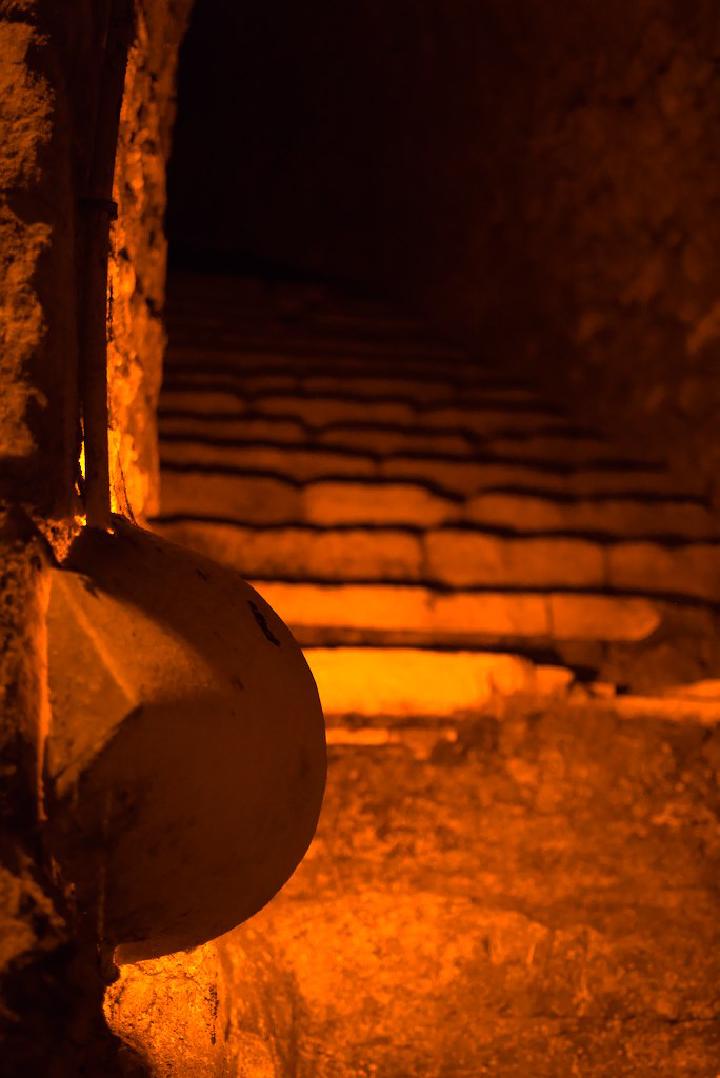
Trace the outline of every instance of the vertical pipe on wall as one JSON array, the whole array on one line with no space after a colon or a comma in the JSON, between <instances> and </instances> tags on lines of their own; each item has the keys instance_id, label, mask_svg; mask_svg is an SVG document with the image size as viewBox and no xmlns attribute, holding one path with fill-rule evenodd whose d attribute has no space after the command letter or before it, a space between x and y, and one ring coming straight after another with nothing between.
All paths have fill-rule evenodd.
<instances>
[{"instance_id":1,"label":"vertical pipe on wall","mask_svg":"<svg viewBox=\"0 0 720 1078\"><path fill-rule=\"evenodd\" d=\"M79 350L80 383L85 451L85 507L88 523L106 529L110 524L110 503L108 448L107 361L106 335L108 254L110 223L117 211L112 195L120 113L123 94L127 57L134 29L134 13L132 0L108 0L107 22L93 141L85 196L81 201L82 211Z\"/></svg>"}]
</instances>

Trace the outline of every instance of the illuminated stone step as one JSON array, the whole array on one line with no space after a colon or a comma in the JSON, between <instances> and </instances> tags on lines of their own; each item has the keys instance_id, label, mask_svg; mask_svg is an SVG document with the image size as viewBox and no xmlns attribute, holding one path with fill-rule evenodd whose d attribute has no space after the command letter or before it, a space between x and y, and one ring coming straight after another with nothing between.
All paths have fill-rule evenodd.
<instances>
[{"instance_id":1,"label":"illuminated stone step","mask_svg":"<svg viewBox=\"0 0 720 1078\"><path fill-rule=\"evenodd\" d=\"M360 523L367 524L400 524L425 527L462 517L464 506L461 499L446 497L419 484L384 482L376 483L345 480L317 480L307 484L304 490L304 519L309 523L325 526Z\"/></svg>"},{"instance_id":2,"label":"illuminated stone step","mask_svg":"<svg viewBox=\"0 0 720 1078\"><path fill-rule=\"evenodd\" d=\"M693 538L718 536L718 521L705 506L689 499L683 501L658 499L647 501L630 498L601 497L564 499L533 495L524 491L511 493L491 492L476 494L466 504L465 515L469 521L487 526L507 527L520 531L552 531L644 536L683 536Z\"/></svg>"},{"instance_id":3,"label":"illuminated stone step","mask_svg":"<svg viewBox=\"0 0 720 1078\"><path fill-rule=\"evenodd\" d=\"M618 543L608 547L608 576L614 587L635 591L640 590L696 597L707 601L720 602L720 543L696 543L673 546L664 546L647 541Z\"/></svg>"},{"instance_id":4,"label":"illuminated stone step","mask_svg":"<svg viewBox=\"0 0 720 1078\"><path fill-rule=\"evenodd\" d=\"M372 399L387 399L409 403L420 409L456 408L459 414L449 417L451 422L457 421L476 407L513 412L537 411L547 417L556 418L563 413L542 400L537 393L525 388L509 388L454 380L451 375L438 380L428 376L414 378L369 376L363 369L350 370L339 376L335 367L327 365L316 370L308 365L269 369L266 364L262 369L237 367L206 368L200 363L193 367L173 367L170 362L165 369L164 391L197 391L220 390L252 397L276 394L299 394L307 398Z\"/></svg>"},{"instance_id":5,"label":"illuminated stone step","mask_svg":"<svg viewBox=\"0 0 720 1078\"><path fill-rule=\"evenodd\" d=\"M252 407L258 411L273 414L296 414L310 426L323 427L348 421L383 424L394 424L452 431L469 431L476 435L485 436L505 432L561 434L568 429L568 424L550 413L539 410L517 409L513 410L502 406L489 407L478 401L467 407L424 405L380 398L310 397L279 395L274 397L257 397L252 400Z\"/></svg>"},{"instance_id":6,"label":"illuminated stone step","mask_svg":"<svg viewBox=\"0 0 720 1078\"><path fill-rule=\"evenodd\" d=\"M579 587L595 590L606 587L605 549L596 543L581 539L557 537L528 537L508 538L472 530L444 528L429 531L422 537L427 579L455 587L476 586Z\"/></svg>"},{"instance_id":7,"label":"illuminated stone step","mask_svg":"<svg viewBox=\"0 0 720 1078\"><path fill-rule=\"evenodd\" d=\"M355 479L379 475L379 463L374 456L358 452L352 453L304 444L296 445L276 445L265 443L212 442L165 436L161 442L161 463L166 464L180 464L190 467L194 465L214 465L248 471L272 472L291 480L303 482L314 478L347 475Z\"/></svg>"},{"instance_id":8,"label":"illuminated stone step","mask_svg":"<svg viewBox=\"0 0 720 1078\"><path fill-rule=\"evenodd\" d=\"M468 651L446 652L412 648L308 648L303 651L316 682L325 716L341 715L404 717L441 716L476 710L496 698L516 695L545 696L564 693L572 682L573 674L564 667L537 665L528 659L508 654ZM327 731L328 743L347 743L347 731L332 727ZM374 743L387 743L391 736L385 736Z\"/></svg>"},{"instance_id":9,"label":"illuminated stone step","mask_svg":"<svg viewBox=\"0 0 720 1078\"><path fill-rule=\"evenodd\" d=\"M532 574L523 580L513 573L507 581L542 584L543 580L530 565L545 566L545 582L571 584L605 584L619 589L679 592L703 599L716 599L720 590L716 582L720 569L718 542L703 542L681 534L682 516L676 515L675 541L611 542L600 543L576 536L532 535L533 530L553 530L557 517L532 518L532 511L538 512L540 499L528 498L528 514L523 514L525 499L517 494L500 502L515 534L502 537L482 531L498 521L478 519L477 506L419 483L364 480L353 474L345 478L308 480L304 483L278 474L225 470L193 460L191 465L165 460L161 483L163 516L199 516L257 524L303 523L328 528L346 525L393 525L425 529L460 521L464 526L433 531L425 537L428 578L450 583L485 584L494 579L493 567L508 560ZM635 504L615 501L609 504L615 511L614 532L609 532L611 517L608 510L604 522L608 540L622 540L626 510ZM569 515L560 521L566 531L581 531L581 520L574 529ZM558 503L546 503L554 513ZM673 523L669 510L664 519ZM466 519L474 511L475 520Z\"/></svg>"},{"instance_id":10,"label":"illuminated stone step","mask_svg":"<svg viewBox=\"0 0 720 1078\"><path fill-rule=\"evenodd\" d=\"M301 525L266 528L203 520L161 520L153 521L153 529L167 538L193 549L221 563L236 569L246 577L258 577L306 580L347 581L357 580L420 581L423 576L423 551L421 537L408 531L389 528L319 529Z\"/></svg>"},{"instance_id":11,"label":"illuminated stone step","mask_svg":"<svg viewBox=\"0 0 720 1078\"><path fill-rule=\"evenodd\" d=\"M478 436L520 434L552 435L574 437L567 423L547 411L488 407L480 402L465 407L428 405L424 406L398 398L316 395L304 395L300 393L261 393L251 396L239 389L214 388L210 385L194 386L172 382L163 390L162 407L168 410L185 410L200 415L234 415L241 417L245 412L296 418L310 428L326 428L331 425L354 422L407 427L441 428L446 431L467 430Z\"/></svg>"},{"instance_id":12,"label":"illuminated stone step","mask_svg":"<svg viewBox=\"0 0 720 1078\"><path fill-rule=\"evenodd\" d=\"M343 425L337 424L318 432L315 438L318 442L327 446L348 448L386 456L397 453L417 453L424 454L443 453L468 457L475 447L473 437L457 432L449 432L430 429L381 427L374 425L349 424Z\"/></svg>"},{"instance_id":13,"label":"illuminated stone step","mask_svg":"<svg viewBox=\"0 0 720 1078\"><path fill-rule=\"evenodd\" d=\"M518 430L513 436L481 438L469 431L416 426L398 427L366 421L362 423L333 423L316 432L316 440L324 444L354 448L386 455L400 452L429 454L438 453L453 453L469 456L473 450L487 457L491 456L497 459L535 461L573 465L584 464L611 464L623 460L622 453L601 439L544 435L534 436Z\"/></svg>"},{"instance_id":14,"label":"illuminated stone step","mask_svg":"<svg viewBox=\"0 0 720 1078\"><path fill-rule=\"evenodd\" d=\"M211 464L248 470L273 471L294 481L342 474L414 481L439 487L451 494L467 496L488 488L499 501L487 503L490 517L500 523L511 511L502 499L527 498L540 491L542 504L547 494L549 517L554 513L552 498L556 494L579 498L583 495L596 495L600 505L605 495L649 497L646 508L638 506L638 513L651 515L655 504L661 518L672 514L675 504L702 530L707 513L699 498L693 501L659 468L637 465L630 469L555 465L542 462L502 461L474 456L467 450L463 455L395 454L385 457L373 452L325 443L312 445L302 425L292 419L245 417L239 419L216 417L212 419L164 413L159 417L163 460L171 464ZM530 520L541 517L528 507ZM589 502L587 513L593 515Z\"/></svg>"},{"instance_id":15,"label":"illuminated stone step","mask_svg":"<svg viewBox=\"0 0 720 1078\"><path fill-rule=\"evenodd\" d=\"M308 376L301 379L301 384L307 393L332 393L351 392L359 396L399 396L412 401L426 401L438 404L454 400L460 391L460 386L451 379L418 379L412 380L387 376L371 378L361 373L350 372L341 377L336 374ZM540 405L538 395L525 388L506 389L480 386L474 389L471 384L463 386L462 392L466 400L481 402L491 401L499 403ZM254 389L254 384L249 384L248 388Z\"/></svg>"},{"instance_id":16,"label":"illuminated stone step","mask_svg":"<svg viewBox=\"0 0 720 1078\"><path fill-rule=\"evenodd\" d=\"M161 495L160 502L164 516L194 515L264 524L283 523L302 520L304 508L302 487L274 476L227 474L200 471L180 472L166 467L161 474Z\"/></svg>"},{"instance_id":17,"label":"illuminated stone step","mask_svg":"<svg viewBox=\"0 0 720 1078\"><path fill-rule=\"evenodd\" d=\"M638 641L645 639L657 629L661 620L660 608L647 599L588 594L484 592L443 592L417 585L334 585L256 580L252 583L294 631L301 632L305 628L393 633L411 632L427 636L484 637L497 640L505 637L559 640Z\"/></svg>"},{"instance_id":18,"label":"illuminated stone step","mask_svg":"<svg viewBox=\"0 0 720 1078\"><path fill-rule=\"evenodd\" d=\"M483 459L481 452L474 455L459 456L422 454L395 454L379 461L379 473L389 478L421 480L432 482L449 491L469 495L488 488L509 488L519 494L531 494L535 491L573 495L612 494L647 496L671 499L688 496L692 492L680 487L661 467L637 463L630 467L617 467L614 463L602 465L563 464L538 461L526 463L522 461Z\"/></svg>"},{"instance_id":19,"label":"illuminated stone step","mask_svg":"<svg viewBox=\"0 0 720 1078\"><path fill-rule=\"evenodd\" d=\"M323 428L338 422L349 421L366 421L404 426L416 424L418 420L414 406L406 401L376 398L372 400L354 398L290 395L267 395L254 398L251 405L258 411L266 414L297 415L310 427Z\"/></svg>"},{"instance_id":20,"label":"illuminated stone step","mask_svg":"<svg viewBox=\"0 0 720 1078\"><path fill-rule=\"evenodd\" d=\"M474 585L508 587L584 587L597 590L605 585L604 551L597 545L580 540L535 538L509 539L493 535L473 534L464 545L465 533L443 530L417 534L391 527L318 529L300 526L265 528L215 521L159 519L153 527L163 535L240 571L244 576L319 581L424 581L455 586Z\"/></svg>"},{"instance_id":21,"label":"illuminated stone step","mask_svg":"<svg viewBox=\"0 0 720 1078\"><path fill-rule=\"evenodd\" d=\"M158 417L159 432L161 440L166 435L177 435L235 439L240 438L246 441L271 442L301 444L308 442L308 433L303 424L296 419L270 416L243 415L240 419L236 416L217 416L209 417L179 410L171 411L161 402Z\"/></svg>"},{"instance_id":22,"label":"illuminated stone step","mask_svg":"<svg viewBox=\"0 0 720 1078\"><path fill-rule=\"evenodd\" d=\"M463 404L470 401L491 402L513 406L534 406L560 414L526 385L507 378L478 371L477 377L457 375L447 365L437 374L424 369L413 371L412 376L394 371L369 373L365 360L348 360L339 366L337 362L303 357L302 361L263 357L219 356L206 360L200 351L193 357L181 355L175 357L171 348L165 362L166 385L171 386L195 386L214 383L233 389L240 388L252 394L271 388L290 391L301 390L307 393L352 394L358 396L381 396L399 397L406 400L442 404L460 399Z\"/></svg>"},{"instance_id":23,"label":"illuminated stone step","mask_svg":"<svg viewBox=\"0 0 720 1078\"><path fill-rule=\"evenodd\" d=\"M720 598L719 546L689 543L667 548L657 543L598 543L581 538L558 536L531 536L511 537L473 530L442 527L416 532L398 526L313 528L305 524L266 526L187 517L158 519L153 526L165 536L238 570L243 576L333 582L368 581L424 582L455 588L475 587L606 590L625 591L647 596L681 595L687 598L715 601Z\"/></svg>"},{"instance_id":24,"label":"illuminated stone step","mask_svg":"<svg viewBox=\"0 0 720 1078\"><path fill-rule=\"evenodd\" d=\"M422 536L427 579L455 587L486 586L494 584L551 587L605 588L647 595L675 595L711 602L720 600L720 543L684 542L668 545L662 542L628 542L619 540L600 543L577 537L549 536L498 536L467 528L444 527L430 530Z\"/></svg>"},{"instance_id":25,"label":"illuminated stone step","mask_svg":"<svg viewBox=\"0 0 720 1078\"><path fill-rule=\"evenodd\" d=\"M457 519L462 513L462 500L446 497L418 484L381 482L372 483L355 480L315 480L304 485L274 475L228 472L210 469L173 467L166 462L161 478L161 505L164 516L192 514L255 523L308 523L323 526L354 523L374 525L389 524L423 527Z\"/></svg>"}]
</instances>

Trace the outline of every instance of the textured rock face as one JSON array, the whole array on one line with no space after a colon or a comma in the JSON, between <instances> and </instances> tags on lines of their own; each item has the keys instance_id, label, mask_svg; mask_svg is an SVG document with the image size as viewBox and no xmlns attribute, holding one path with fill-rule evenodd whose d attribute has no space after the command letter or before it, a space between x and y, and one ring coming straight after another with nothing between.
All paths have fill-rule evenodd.
<instances>
[{"instance_id":1,"label":"textured rock face","mask_svg":"<svg viewBox=\"0 0 720 1078\"><path fill-rule=\"evenodd\" d=\"M716 130L720 119L720 76L716 60L720 42L716 8L710 2L687 6L669 0L634 4L631 11L619 4L577 5L572 17L553 18L550 9L537 9L537 35L543 44L530 63L536 95L520 201L530 239L531 274L542 325L535 341L541 366L546 349L544 334L554 334L566 357L566 383L579 401L591 402L619 431L631 416L691 471L699 468L715 488L720 451L715 422L720 402L720 331L718 187Z\"/></svg>"},{"instance_id":2,"label":"textured rock face","mask_svg":"<svg viewBox=\"0 0 720 1078\"><path fill-rule=\"evenodd\" d=\"M174 83L177 52L192 0L164 0L160 4L147 0L136 5L137 34L129 55L121 117L114 190L119 216L112 230L109 282L110 339L108 353L111 476L118 510L125 511L127 504L138 520L158 510L158 470L155 413L160 383L164 342L162 311L164 296L166 246L163 228L165 201L165 168L174 116Z\"/></svg>"},{"instance_id":3,"label":"textured rock face","mask_svg":"<svg viewBox=\"0 0 720 1078\"><path fill-rule=\"evenodd\" d=\"M455 736L428 721L396 725L396 746L333 749L327 799L316 841L290 886L253 921L185 959L195 984L192 1036L185 1038L177 1016L185 991L175 958L126 968L107 998L111 1027L151 1057L156 1073L325 1078L449 1075L518 1078L581 1074L598 1078L715 1078L718 1048L718 947L716 869L720 848L718 825L719 732L643 716L628 722L611 712L515 706L502 713L475 714L456 724ZM427 751L415 758L412 737L423 730ZM245 1053L245 1067L229 1065Z\"/></svg>"}]
</instances>

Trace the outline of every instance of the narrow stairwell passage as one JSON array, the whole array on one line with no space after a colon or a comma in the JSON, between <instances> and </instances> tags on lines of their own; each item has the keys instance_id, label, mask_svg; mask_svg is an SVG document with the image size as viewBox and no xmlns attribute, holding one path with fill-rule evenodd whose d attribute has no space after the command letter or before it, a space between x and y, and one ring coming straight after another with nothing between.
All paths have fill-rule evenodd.
<instances>
[{"instance_id":1,"label":"narrow stairwell passage","mask_svg":"<svg viewBox=\"0 0 720 1078\"><path fill-rule=\"evenodd\" d=\"M301 867L282 893L256 918L195 954L190 988L184 966L171 959L124 968L107 1001L110 1025L163 1060L154 1038L179 998L222 968L212 1015L192 1004L212 1033L212 1052L252 1078L530 1078L650 1076L716 1078L720 1057L720 960L718 870L720 859L720 663L716 627L720 598L719 531L699 489L679 488L660 460L627 458L600 432L579 427L560 407L485 360L475 360L380 306L320 287L210 278L178 278L171 286L170 341L160 412L163 499L155 530L241 570L293 628L316 675L328 720L329 786L318 835Z\"/></svg>"},{"instance_id":2,"label":"narrow stairwell passage","mask_svg":"<svg viewBox=\"0 0 720 1078\"><path fill-rule=\"evenodd\" d=\"M437 650L466 653L468 668L478 672L480 655L505 652L534 662L516 665L521 688L530 672L554 687L570 680L644 694L713 678L720 670L716 628L720 589L720 528L698 489L680 488L658 459L628 459L606 437L577 425L560 406L486 361L475 360L377 304L336 295L318 286L188 277L174 281L169 317L170 343L160 410L163 515L153 525L164 534L235 567L253 582L292 627L338 711L423 710L423 687L416 700L393 701L381 688L406 668L396 649L423 649L425 667L436 664L435 682L448 665ZM356 692L357 669L362 669L363 699Z\"/></svg>"}]
</instances>

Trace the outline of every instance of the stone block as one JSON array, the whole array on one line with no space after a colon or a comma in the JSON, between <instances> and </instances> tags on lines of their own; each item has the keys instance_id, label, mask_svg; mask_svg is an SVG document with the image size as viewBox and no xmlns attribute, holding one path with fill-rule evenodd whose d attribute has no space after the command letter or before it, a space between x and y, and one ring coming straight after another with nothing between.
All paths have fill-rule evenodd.
<instances>
[{"instance_id":1,"label":"stone block","mask_svg":"<svg viewBox=\"0 0 720 1078\"><path fill-rule=\"evenodd\" d=\"M533 497L531 493L504 493L489 492L477 494L469 500L466 509L466 519L485 525L507 527L522 531L584 532L609 535L674 535L696 537L717 534L717 523L705 507L693 501L615 499L611 497L564 500L542 497Z\"/></svg>"},{"instance_id":2,"label":"stone block","mask_svg":"<svg viewBox=\"0 0 720 1078\"><path fill-rule=\"evenodd\" d=\"M160 521L154 525L157 532L237 570L246 577L254 578L343 581L363 580L418 581L422 575L421 543L418 537L409 533L388 528L367 530L358 528L321 530L299 526L262 529L221 523L182 521L164 523Z\"/></svg>"},{"instance_id":3,"label":"stone block","mask_svg":"<svg viewBox=\"0 0 720 1078\"><path fill-rule=\"evenodd\" d=\"M267 524L301 521L303 505L301 488L289 482L274 478L254 475L224 474L192 470L173 470L166 468L161 477L161 509L164 516L195 516Z\"/></svg>"},{"instance_id":4,"label":"stone block","mask_svg":"<svg viewBox=\"0 0 720 1078\"><path fill-rule=\"evenodd\" d=\"M598 544L581 539L548 537L538 538L529 537L511 538L465 529L442 528L429 531L423 538L429 579L457 587L469 586L582 587L590 589L601 587L604 581L604 550Z\"/></svg>"},{"instance_id":5,"label":"stone block","mask_svg":"<svg viewBox=\"0 0 720 1078\"><path fill-rule=\"evenodd\" d=\"M162 394L161 406L164 410L189 412L197 416L210 415L239 415L247 411L246 403L242 395L231 390L215 389L208 389L202 386L189 386L185 388L165 389Z\"/></svg>"},{"instance_id":6,"label":"stone block","mask_svg":"<svg viewBox=\"0 0 720 1078\"><path fill-rule=\"evenodd\" d=\"M543 596L526 594L470 593L443 594L421 586L403 585L332 585L297 584L258 580L256 586L278 610L291 626L310 626L364 631L435 633L496 637L511 636L528 637L548 635L549 626L546 603Z\"/></svg>"},{"instance_id":7,"label":"stone block","mask_svg":"<svg viewBox=\"0 0 720 1078\"><path fill-rule=\"evenodd\" d=\"M388 376L369 377L361 372L347 374L341 377L337 375L316 375L307 377L302 381L305 391L311 393L335 393L350 392L360 397L381 397L385 396L402 398L409 402L428 401L436 402L448 399L456 392L453 383L442 379L435 380L419 378L415 379Z\"/></svg>"},{"instance_id":8,"label":"stone block","mask_svg":"<svg viewBox=\"0 0 720 1078\"><path fill-rule=\"evenodd\" d=\"M661 610L648 599L611 596L559 594L548 596L550 635L559 640L641 641L652 635L661 624Z\"/></svg>"},{"instance_id":9,"label":"stone block","mask_svg":"<svg viewBox=\"0 0 720 1078\"><path fill-rule=\"evenodd\" d=\"M338 424L327 428L320 432L317 440L322 444L347 447L387 456L399 453L442 454L455 454L468 455L472 449L472 441L467 437L459 433L424 431L412 428L407 429L355 424Z\"/></svg>"},{"instance_id":10,"label":"stone block","mask_svg":"<svg viewBox=\"0 0 720 1078\"><path fill-rule=\"evenodd\" d=\"M417 484L403 483L369 483L345 481L326 481L320 480L308 484L303 493L304 517L310 523L327 526L352 523L379 524L401 524L409 526L430 526L457 516L459 509L457 501L445 498Z\"/></svg>"},{"instance_id":11,"label":"stone block","mask_svg":"<svg viewBox=\"0 0 720 1078\"><path fill-rule=\"evenodd\" d=\"M570 671L559 667L539 667L527 659L507 654L460 651L452 653L410 648L340 648L307 648L304 653L316 681L325 714L404 717L449 715L482 707L498 696L556 693L567 687L572 678Z\"/></svg>"},{"instance_id":12,"label":"stone block","mask_svg":"<svg viewBox=\"0 0 720 1078\"><path fill-rule=\"evenodd\" d=\"M164 435L234 439L247 442L255 441L275 443L286 443L301 444L307 439L307 432L302 423L297 420L271 416L261 417L251 414L246 414L236 418L230 418L219 416L200 416L184 414L176 414L161 407L159 423L161 443Z\"/></svg>"},{"instance_id":13,"label":"stone block","mask_svg":"<svg viewBox=\"0 0 720 1078\"><path fill-rule=\"evenodd\" d=\"M434 427L467 429L482 437L505 431L533 432L562 424L554 414L537 410L513 410L508 407L503 409L501 405L490 407L480 399L472 403L465 403L461 405L436 405L422 407L418 413L418 422Z\"/></svg>"},{"instance_id":14,"label":"stone block","mask_svg":"<svg viewBox=\"0 0 720 1078\"><path fill-rule=\"evenodd\" d=\"M245 471L271 472L294 481L298 481L346 474L355 478L376 475L377 469L373 457L357 453L334 452L320 448L260 444L205 441L189 438L181 440L163 440L161 447L161 458L163 463L190 466L194 464L219 465Z\"/></svg>"},{"instance_id":15,"label":"stone block","mask_svg":"<svg viewBox=\"0 0 720 1078\"><path fill-rule=\"evenodd\" d=\"M638 591L682 595L714 602L720 600L720 545L716 543L696 543L677 546L665 546L650 542L618 543L609 550L609 580L613 587Z\"/></svg>"},{"instance_id":16,"label":"stone block","mask_svg":"<svg viewBox=\"0 0 720 1078\"><path fill-rule=\"evenodd\" d=\"M322 428L330 424L356 421L389 424L412 424L415 420L414 407L401 401L352 399L346 392L343 396L270 395L253 398L253 408L262 413L296 416L309 427Z\"/></svg>"},{"instance_id":17,"label":"stone block","mask_svg":"<svg viewBox=\"0 0 720 1078\"><path fill-rule=\"evenodd\" d=\"M589 461L599 461L622 459L621 453L605 440L588 437L570 437L542 435L536 437L494 438L485 444L485 448L499 457L556 461L568 464Z\"/></svg>"}]
</instances>

